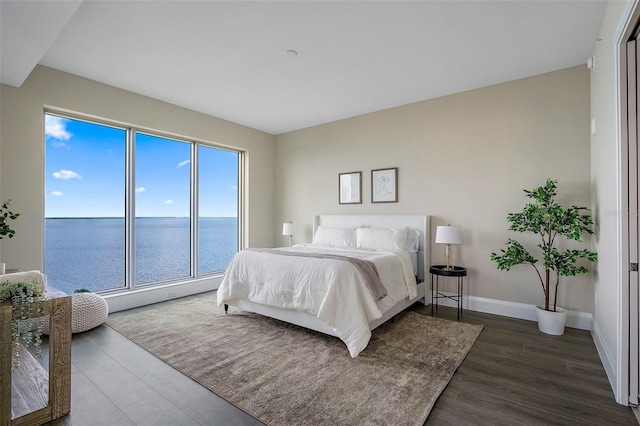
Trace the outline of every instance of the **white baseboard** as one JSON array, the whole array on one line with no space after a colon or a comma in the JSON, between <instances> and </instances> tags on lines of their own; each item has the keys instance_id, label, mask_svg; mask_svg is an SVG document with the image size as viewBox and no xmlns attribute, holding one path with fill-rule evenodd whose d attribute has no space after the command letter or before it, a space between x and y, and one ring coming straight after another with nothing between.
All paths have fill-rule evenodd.
<instances>
[{"instance_id":1,"label":"white baseboard","mask_svg":"<svg viewBox=\"0 0 640 426\"><path fill-rule=\"evenodd\" d=\"M592 330L592 337L596 347L599 356L604 368L610 384L612 388L614 395L616 394L617 384L617 378L614 360L603 338L603 336L596 322L594 320Z\"/></svg>"},{"instance_id":2,"label":"white baseboard","mask_svg":"<svg viewBox=\"0 0 640 426\"><path fill-rule=\"evenodd\" d=\"M217 289L222 279L221 277L210 277L186 283L174 283L162 286L146 288L131 292L116 293L104 295L109 307L109 312L115 312L181 297ZM533 321L537 321L535 305L491 299L473 296L464 296L463 301L463 309ZM604 346L601 337L598 333L597 326L592 327L592 314L576 311L568 311L567 322L568 327L591 331L594 327L594 340L599 339L596 343L599 353L602 348L608 360L611 359ZM456 301L444 298L437 301L441 306L457 307ZM427 289L425 304L431 303ZM450 292L442 294L453 296ZM609 366L614 365L609 361ZM606 373L610 375L610 369Z\"/></svg>"},{"instance_id":3,"label":"white baseboard","mask_svg":"<svg viewBox=\"0 0 640 426\"><path fill-rule=\"evenodd\" d=\"M218 288L222 280L222 276L216 276L199 279L187 282L181 282L145 288L133 291L108 294L104 295L106 301L109 307L109 312L116 312L142 306L177 298L214 290Z\"/></svg>"},{"instance_id":4,"label":"white baseboard","mask_svg":"<svg viewBox=\"0 0 640 426\"><path fill-rule=\"evenodd\" d=\"M536 309L535 305L513 302L491 299L473 296L463 296L463 309L527 320L533 321L537 321ZM573 328L592 331L592 314L578 311L568 311L566 326ZM453 307L457 307L456 301L444 298L438 300L438 305ZM441 293L445 295L454 296L456 294L447 293ZM427 300L430 295L427 294Z\"/></svg>"}]
</instances>

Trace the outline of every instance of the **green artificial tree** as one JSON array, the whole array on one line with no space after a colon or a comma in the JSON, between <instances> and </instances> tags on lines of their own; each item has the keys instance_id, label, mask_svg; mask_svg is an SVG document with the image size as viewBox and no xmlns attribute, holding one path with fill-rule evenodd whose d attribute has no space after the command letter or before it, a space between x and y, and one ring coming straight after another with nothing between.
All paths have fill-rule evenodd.
<instances>
[{"instance_id":1,"label":"green artificial tree","mask_svg":"<svg viewBox=\"0 0 640 426\"><path fill-rule=\"evenodd\" d=\"M565 209L555 201L557 182L548 178L545 185L531 190L523 190L533 202L526 204L522 212L508 214L507 219L511 224L509 229L518 232L531 232L540 236L540 242L537 246L541 251L544 267L544 278L538 265L538 259L525 249L521 243L512 239L507 242L506 249L501 249L501 254L491 253L491 260L497 262L497 269L509 271L511 267L522 264L531 265L536 271L545 296L544 310L556 312L557 306L557 295L560 276L574 276L589 272L586 267L577 265L578 259L585 259L593 262L597 260L597 253L584 249L580 250L574 249L559 250L556 246L558 237L581 242L583 234L594 234L591 228L593 222L587 208L574 206ZM551 284L552 278L551 272L555 274L554 296L552 310L550 306Z\"/></svg>"}]
</instances>

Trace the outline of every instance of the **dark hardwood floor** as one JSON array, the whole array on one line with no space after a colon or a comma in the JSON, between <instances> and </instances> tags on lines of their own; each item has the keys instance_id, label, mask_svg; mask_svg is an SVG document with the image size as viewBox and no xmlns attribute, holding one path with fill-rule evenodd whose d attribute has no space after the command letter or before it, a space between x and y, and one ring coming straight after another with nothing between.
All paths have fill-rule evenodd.
<instances>
[{"instance_id":1,"label":"dark hardwood floor","mask_svg":"<svg viewBox=\"0 0 640 426\"><path fill-rule=\"evenodd\" d=\"M535 322L470 311L465 311L461 320L470 323L484 325L482 333L445 390L438 399L427 420L428 425L639 425L630 408L617 404L589 331L566 328L564 336L550 336L539 332ZM436 316L456 320L456 309L440 307ZM430 316L430 308L414 305L413 310Z\"/></svg>"},{"instance_id":2,"label":"dark hardwood floor","mask_svg":"<svg viewBox=\"0 0 640 426\"><path fill-rule=\"evenodd\" d=\"M430 425L639 425L630 409L616 403L589 332L567 328L564 336L548 336L538 332L536 323L469 311L465 311L461 321L484 325L484 329L472 349L435 405L425 424ZM172 425L256 425L261 423L162 362L103 324L94 330L72 336L72 413L52 425ZM440 307L436 316L455 320L455 309ZM408 308L429 316L430 308L418 304ZM121 316L144 308L112 314ZM178 299L163 303L176 303Z\"/></svg>"}]
</instances>

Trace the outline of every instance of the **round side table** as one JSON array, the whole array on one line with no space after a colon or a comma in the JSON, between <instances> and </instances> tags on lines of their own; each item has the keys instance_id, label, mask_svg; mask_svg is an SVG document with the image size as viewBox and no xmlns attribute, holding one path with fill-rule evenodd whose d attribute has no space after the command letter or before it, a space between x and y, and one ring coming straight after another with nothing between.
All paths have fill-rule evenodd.
<instances>
[{"instance_id":1,"label":"round side table","mask_svg":"<svg viewBox=\"0 0 640 426\"><path fill-rule=\"evenodd\" d=\"M431 295L432 299L431 304L431 314L434 315L434 301L436 310L438 307L438 299L445 298L453 300L457 303L457 319L459 320L463 310L463 290L464 278L467 274L467 269L463 267L454 266L449 269L447 269L446 265L432 265L429 270L431 277ZM440 276L445 277L453 277L457 278L457 295L452 295L444 294L439 291L439 283L438 281ZM434 276L435 278L435 287L434 284Z\"/></svg>"}]
</instances>

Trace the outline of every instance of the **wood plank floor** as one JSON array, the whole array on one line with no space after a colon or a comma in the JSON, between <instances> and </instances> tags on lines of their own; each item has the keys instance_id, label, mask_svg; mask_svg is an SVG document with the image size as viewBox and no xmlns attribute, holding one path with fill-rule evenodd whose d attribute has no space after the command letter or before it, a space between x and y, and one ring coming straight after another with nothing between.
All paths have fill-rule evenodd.
<instances>
[{"instance_id":1,"label":"wood plank floor","mask_svg":"<svg viewBox=\"0 0 640 426\"><path fill-rule=\"evenodd\" d=\"M461 320L470 323L484 325L484 329L468 355L435 405L426 423L432 425L639 425L631 409L617 404L589 331L567 328L563 336L551 336L540 333L535 322L515 319L469 311L465 311ZM456 309L440 307L437 316L455 320ZM413 310L430 316L430 308L414 305Z\"/></svg>"},{"instance_id":2,"label":"wood plank floor","mask_svg":"<svg viewBox=\"0 0 640 426\"><path fill-rule=\"evenodd\" d=\"M535 323L465 310L462 321L484 325L484 329L471 351L433 408L425 425L639 425L630 409L616 403L589 332L568 328L564 336L549 336L539 333ZM104 325L91 331L73 336L72 353L72 413L52 425L155 425L257 425L261 423L146 352L108 327ZM455 320L455 309L441 307L436 316ZM430 314L430 309L419 304L409 308L424 315ZM142 308L113 315L124 315L149 308ZM178 299L163 303L176 303Z\"/></svg>"}]
</instances>

